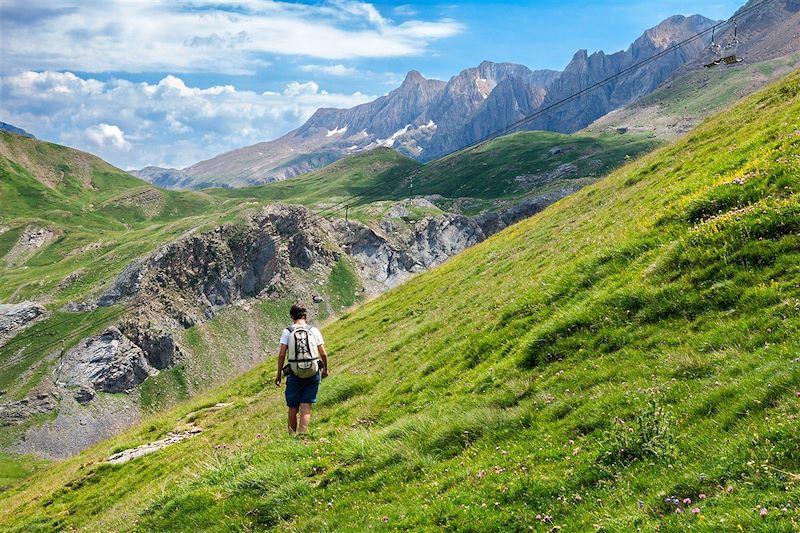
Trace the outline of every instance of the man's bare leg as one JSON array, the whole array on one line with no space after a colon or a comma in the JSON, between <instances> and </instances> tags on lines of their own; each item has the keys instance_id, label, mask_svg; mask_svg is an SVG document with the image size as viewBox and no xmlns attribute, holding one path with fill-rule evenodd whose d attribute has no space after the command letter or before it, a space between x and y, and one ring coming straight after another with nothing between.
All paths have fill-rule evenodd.
<instances>
[{"instance_id":1,"label":"man's bare leg","mask_svg":"<svg viewBox=\"0 0 800 533\"><path fill-rule=\"evenodd\" d=\"M311 403L301 403L299 410L299 426L296 431L301 434L307 433L310 421L311 415Z\"/></svg>"},{"instance_id":2,"label":"man's bare leg","mask_svg":"<svg viewBox=\"0 0 800 533\"><path fill-rule=\"evenodd\" d=\"M288 431L289 435L293 435L296 433L298 424L298 413L299 407L288 407Z\"/></svg>"}]
</instances>

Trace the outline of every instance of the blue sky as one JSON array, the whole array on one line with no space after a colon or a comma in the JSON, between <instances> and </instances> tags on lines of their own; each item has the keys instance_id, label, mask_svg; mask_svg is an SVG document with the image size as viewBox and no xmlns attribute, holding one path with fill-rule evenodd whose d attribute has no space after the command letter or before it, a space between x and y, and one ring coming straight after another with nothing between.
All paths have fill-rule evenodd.
<instances>
[{"instance_id":1,"label":"blue sky","mask_svg":"<svg viewBox=\"0 0 800 533\"><path fill-rule=\"evenodd\" d=\"M701 14L714 19L728 18L744 1L630 0L541 2L362 2L355 0L331 0L299 3L264 0L193 0L188 3L150 0L3 0L0 4L0 120L23 127L39 137L93 152L126 169L152 164L181 167L231 149L276 137L300 125L318 106L349 107L395 89L407 71L414 68L429 77L445 79L485 59L521 63L533 68L562 69L577 49L613 51L624 49L645 30L673 14Z\"/></svg>"}]
</instances>

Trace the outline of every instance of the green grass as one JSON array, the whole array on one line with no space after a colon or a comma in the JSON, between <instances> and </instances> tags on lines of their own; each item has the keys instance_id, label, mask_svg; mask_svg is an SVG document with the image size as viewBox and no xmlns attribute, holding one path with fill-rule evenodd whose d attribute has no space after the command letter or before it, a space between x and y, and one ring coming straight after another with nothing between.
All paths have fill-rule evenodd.
<instances>
[{"instance_id":1,"label":"green grass","mask_svg":"<svg viewBox=\"0 0 800 533\"><path fill-rule=\"evenodd\" d=\"M337 262L331 271L328 281L331 291L331 302L337 312L356 304L359 294L358 294L360 283L353 266L349 264L348 259L341 257Z\"/></svg>"},{"instance_id":2,"label":"green grass","mask_svg":"<svg viewBox=\"0 0 800 533\"><path fill-rule=\"evenodd\" d=\"M221 388L147 420L143 425L40 473L0 495L0 519L11 532L61 529L170 531L410 529L581 531L794 531L800 518L800 361L800 201L796 193L800 183L800 72L706 123L678 143L648 155L343 317L323 330L331 356L331 377L323 383L309 439L286 438L282 396L272 383L272 360ZM188 417L205 430L200 436L123 466L101 465L112 450L148 442L185 423ZM669 498L691 498L680 514ZM221 410L210 407L222 401L234 404Z\"/></svg>"},{"instance_id":3,"label":"green grass","mask_svg":"<svg viewBox=\"0 0 800 533\"><path fill-rule=\"evenodd\" d=\"M382 148L350 156L320 170L295 178L258 187L239 189L208 189L203 191L213 196L243 200L296 203L320 208L349 202L353 218L366 222L374 220L383 200L400 200L408 197L410 180L415 195L443 195L442 204L452 209L453 199L465 197L472 200L472 206L464 211L470 213L506 206L530 196L541 195L578 184L585 185L606 174L629 159L656 147L661 142L646 134L586 134L570 135L548 132L523 132L498 138L475 149L465 150L423 165L388 148ZM575 173L560 179L546 175L567 162L577 166ZM521 183L517 178L523 175L536 175ZM559 146L563 152L551 155L550 150Z\"/></svg>"},{"instance_id":4,"label":"green grass","mask_svg":"<svg viewBox=\"0 0 800 533\"><path fill-rule=\"evenodd\" d=\"M156 411L174 403L179 400L186 400L189 396L189 387L185 373L185 366L180 364L169 369L160 371L158 375L147 379L143 382L139 388L141 406L144 411L150 413Z\"/></svg>"},{"instance_id":5,"label":"green grass","mask_svg":"<svg viewBox=\"0 0 800 533\"><path fill-rule=\"evenodd\" d=\"M573 180L595 179L606 174L630 158L651 150L661 142L645 134L609 134L593 135L583 134L569 135L551 132L534 131L512 134L491 141L474 149L465 150L430 163L415 173L414 188L415 194L439 194L449 198L466 197L491 200L505 198L519 198L526 195L541 194L562 186ZM576 172L559 180L548 178L546 174L567 163L576 165ZM520 182L517 177L532 175L529 182ZM561 153L549 153L552 148L561 148Z\"/></svg>"},{"instance_id":6,"label":"green grass","mask_svg":"<svg viewBox=\"0 0 800 533\"><path fill-rule=\"evenodd\" d=\"M698 71L686 75L637 101L634 107L645 107L649 105L660 105L661 113L674 116L689 115L697 115L706 116L711 113L717 112L731 104L749 92L748 87L761 78L773 79L789 69L794 69L800 61L800 55L794 54L788 56L752 64L744 64L737 67Z\"/></svg>"},{"instance_id":7,"label":"green grass","mask_svg":"<svg viewBox=\"0 0 800 533\"><path fill-rule=\"evenodd\" d=\"M388 148L379 148L365 153L349 156L320 170L287 180L271 183L263 186L238 189L208 189L203 192L217 197L255 200L259 201L295 203L314 206L335 204L344 199L360 195L364 197L354 202L358 205L379 200L396 198L404 188L405 180L408 173L420 167L419 163Z\"/></svg>"},{"instance_id":8,"label":"green grass","mask_svg":"<svg viewBox=\"0 0 800 533\"><path fill-rule=\"evenodd\" d=\"M29 477L38 470L46 466L48 462L34 456L23 456L0 453L0 494L15 484Z\"/></svg>"}]
</instances>

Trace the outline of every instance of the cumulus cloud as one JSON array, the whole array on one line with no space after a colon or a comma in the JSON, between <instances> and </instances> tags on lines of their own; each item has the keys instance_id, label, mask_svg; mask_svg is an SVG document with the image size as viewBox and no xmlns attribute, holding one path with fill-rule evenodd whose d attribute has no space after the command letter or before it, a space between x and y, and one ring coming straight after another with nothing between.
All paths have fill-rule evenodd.
<instances>
[{"instance_id":1,"label":"cumulus cloud","mask_svg":"<svg viewBox=\"0 0 800 533\"><path fill-rule=\"evenodd\" d=\"M123 79L101 81L69 72L26 71L0 78L0 115L3 121L22 127L42 138L92 152L123 168L138 168L148 165L183 167L232 149L275 138L302 124L318 107L350 107L375 98L358 92L350 94L329 93L312 81L290 83L280 92L259 92L238 90L233 85L219 85L201 88L189 86L178 76L167 75L157 83L139 83Z\"/></svg>"},{"instance_id":2,"label":"cumulus cloud","mask_svg":"<svg viewBox=\"0 0 800 533\"><path fill-rule=\"evenodd\" d=\"M102 123L97 125L86 128L85 133L86 139L97 148L109 147L113 147L124 150L128 150L132 147L125 139L123 131L118 126Z\"/></svg>"},{"instance_id":3,"label":"cumulus cloud","mask_svg":"<svg viewBox=\"0 0 800 533\"><path fill-rule=\"evenodd\" d=\"M351 0L331 0L310 5L268 0L196 0L187 4L165 1L132 2L128 0L107 0L103 2L76 2L69 0L4 0L0 5L0 32L3 36L2 67L6 73L22 70L73 70L83 72L214 72L242 74L251 73L269 63L271 55L310 57L331 60L405 56L422 54L432 42L455 35L464 29L461 23L447 19L430 21L408 20L398 24L385 17L372 4Z\"/></svg>"}]
</instances>

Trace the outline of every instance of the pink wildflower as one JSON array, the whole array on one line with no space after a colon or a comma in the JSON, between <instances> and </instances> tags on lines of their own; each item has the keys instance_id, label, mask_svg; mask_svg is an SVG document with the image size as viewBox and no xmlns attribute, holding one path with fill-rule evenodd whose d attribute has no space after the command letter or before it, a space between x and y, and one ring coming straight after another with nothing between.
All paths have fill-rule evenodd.
<instances>
[{"instance_id":1,"label":"pink wildflower","mask_svg":"<svg viewBox=\"0 0 800 533\"><path fill-rule=\"evenodd\" d=\"M679 507L677 507L675 511L676 514L679 514L683 512L681 508Z\"/></svg>"},{"instance_id":2,"label":"pink wildflower","mask_svg":"<svg viewBox=\"0 0 800 533\"><path fill-rule=\"evenodd\" d=\"M706 495L704 493L700 493L698 496L698 498L702 500L706 498Z\"/></svg>"},{"instance_id":3,"label":"pink wildflower","mask_svg":"<svg viewBox=\"0 0 800 533\"><path fill-rule=\"evenodd\" d=\"M762 508L760 512L760 516L763 517L765 517L767 514L767 510L766 508Z\"/></svg>"},{"instance_id":4,"label":"pink wildflower","mask_svg":"<svg viewBox=\"0 0 800 533\"><path fill-rule=\"evenodd\" d=\"M700 514L701 511L699 507L695 507L692 509L692 513L696 515L699 514Z\"/></svg>"},{"instance_id":5,"label":"pink wildflower","mask_svg":"<svg viewBox=\"0 0 800 533\"><path fill-rule=\"evenodd\" d=\"M684 498L683 503L688 505L689 504L691 503L691 499L687 497L688 498Z\"/></svg>"}]
</instances>

